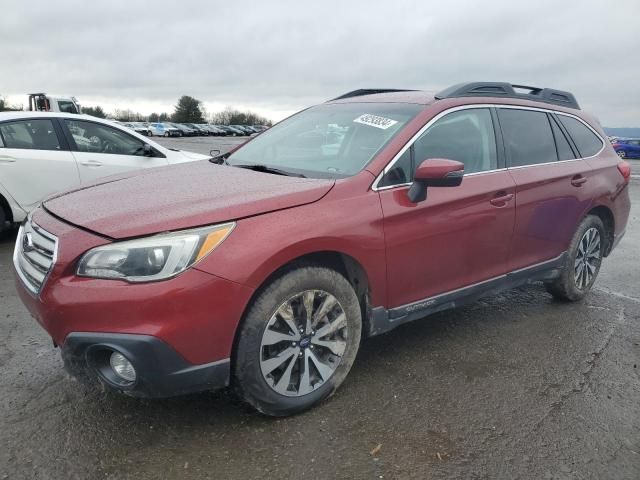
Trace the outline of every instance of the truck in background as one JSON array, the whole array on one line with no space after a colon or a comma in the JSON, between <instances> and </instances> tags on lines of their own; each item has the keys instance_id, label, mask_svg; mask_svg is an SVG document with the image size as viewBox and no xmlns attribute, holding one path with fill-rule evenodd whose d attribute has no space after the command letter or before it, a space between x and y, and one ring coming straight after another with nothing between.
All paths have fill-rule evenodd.
<instances>
[{"instance_id":1,"label":"truck in background","mask_svg":"<svg viewBox=\"0 0 640 480\"><path fill-rule=\"evenodd\" d=\"M29 99L29 111L40 111L55 112L74 113L78 114L82 113L81 106L78 101L74 96L62 97L64 96L53 96L42 93L32 93L28 95Z\"/></svg>"}]
</instances>

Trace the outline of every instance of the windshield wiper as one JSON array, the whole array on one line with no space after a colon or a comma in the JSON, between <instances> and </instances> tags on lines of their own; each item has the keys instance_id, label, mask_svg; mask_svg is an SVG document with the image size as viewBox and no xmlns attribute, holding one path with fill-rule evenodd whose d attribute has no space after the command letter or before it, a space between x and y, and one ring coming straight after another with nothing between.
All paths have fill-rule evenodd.
<instances>
[{"instance_id":1,"label":"windshield wiper","mask_svg":"<svg viewBox=\"0 0 640 480\"><path fill-rule=\"evenodd\" d=\"M259 172L270 173L287 176L306 178L306 176L302 174L296 173L276 168L262 164L240 164L236 165L231 165L239 168L243 168L248 169Z\"/></svg>"}]
</instances>

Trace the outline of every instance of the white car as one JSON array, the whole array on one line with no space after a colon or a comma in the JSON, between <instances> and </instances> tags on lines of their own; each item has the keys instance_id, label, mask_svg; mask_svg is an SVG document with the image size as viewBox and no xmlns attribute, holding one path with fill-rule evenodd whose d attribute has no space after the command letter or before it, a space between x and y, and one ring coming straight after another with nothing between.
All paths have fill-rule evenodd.
<instances>
[{"instance_id":1,"label":"white car","mask_svg":"<svg viewBox=\"0 0 640 480\"><path fill-rule=\"evenodd\" d=\"M209 156L188 152L168 149L123 126L91 116L56 112L0 112L0 229L7 222L20 222L45 198L55 193L91 183L101 177L134 170L208 159Z\"/></svg>"},{"instance_id":2,"label":"white car","mask_svg":"<svg viewBox=\"0 0 640 480\"><path fill-rule=\"evenodd\" d=\"M166 122L160 122L158 123L150 123L149 127L152 133L151 135L168 137L173 136L182 136L181 131L176 127Z\"/></svg>"}]
</instances>

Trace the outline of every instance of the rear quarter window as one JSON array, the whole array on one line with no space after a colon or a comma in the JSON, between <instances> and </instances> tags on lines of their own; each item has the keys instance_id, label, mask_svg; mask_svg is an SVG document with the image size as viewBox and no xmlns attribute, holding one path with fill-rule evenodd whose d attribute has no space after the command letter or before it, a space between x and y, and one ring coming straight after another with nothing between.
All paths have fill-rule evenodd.
<instances>
[{"instance_id":1,"label":"rear quarter window","mask_svg":"<svg viewBox=\"0 0 640 480\"><path fill-rule=\"evenodd\" d=\"M589 157L597 154L603 148L603 142L595 133L579 120L565 115L557 115L562 124L564 125L579 151L581 157Z\"/></svg>"}]
</instances>

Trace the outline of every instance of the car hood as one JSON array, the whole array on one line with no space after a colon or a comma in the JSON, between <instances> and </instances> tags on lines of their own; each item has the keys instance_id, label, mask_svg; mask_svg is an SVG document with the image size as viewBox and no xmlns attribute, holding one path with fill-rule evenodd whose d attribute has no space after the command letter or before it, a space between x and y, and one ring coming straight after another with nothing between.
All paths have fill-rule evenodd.
<instances>
[{"instance_id":1,"label":"car hood","mask_svg":"<svg viewBox=\"0 0 640 480\"><path fill-rule=\"evenodd\" d=\"M188 161L206 160L211 158L211 155L205 155L193 152L181 150L177 151Z\"/></svg>"},{"instance_id":2,"label":"car hood","mask_svg":"<svg viewBox=\"0 0 640 480\"><path fill-rule=\"evenodd\" d=\"M309 179L278 175L219 165L205 161L137 171L126 175L105 178L91 185L54 196L44 201L44 208L54 215L72 224L111 238L118 239L141 236L165 231L178 230L230 221L311 203L320 199L330 191L334 184L335 180Z\"/></svg>"}]
</instances>

